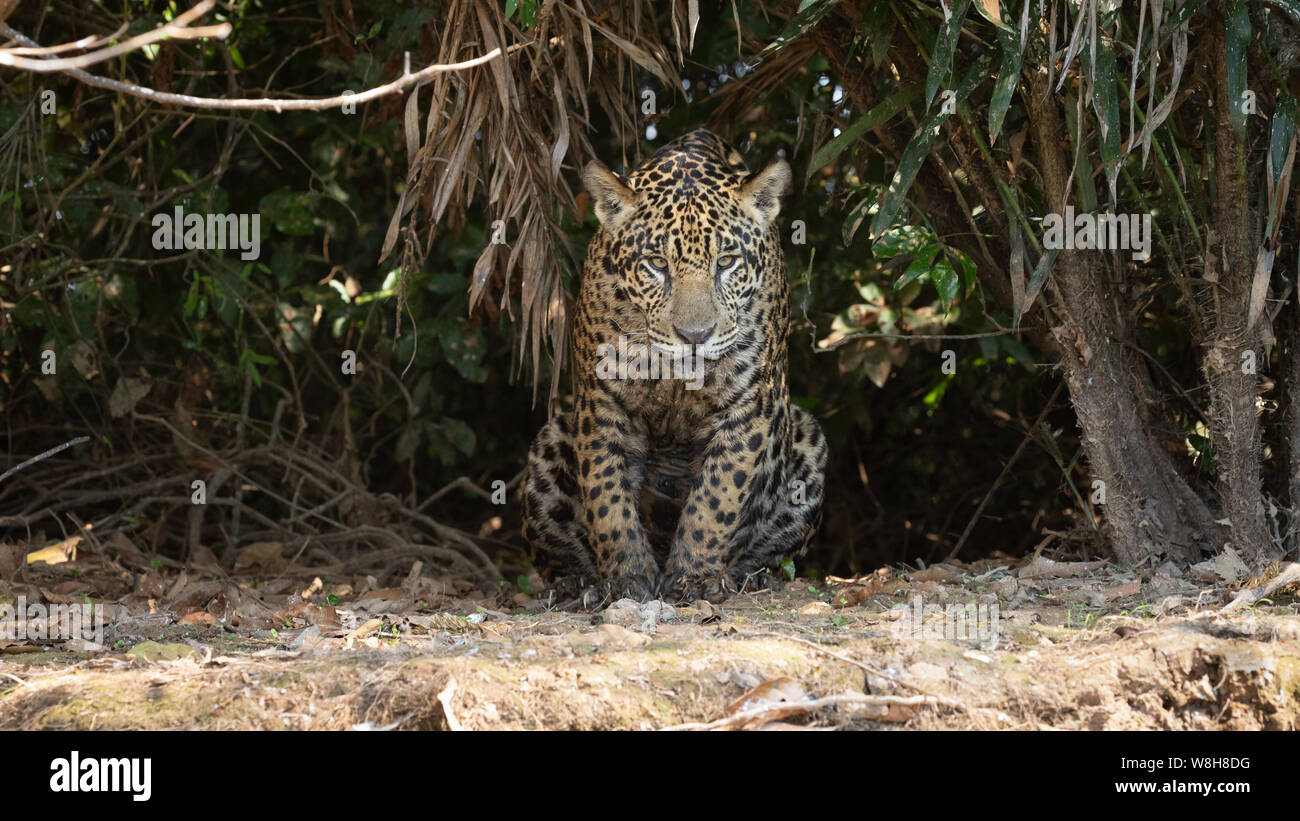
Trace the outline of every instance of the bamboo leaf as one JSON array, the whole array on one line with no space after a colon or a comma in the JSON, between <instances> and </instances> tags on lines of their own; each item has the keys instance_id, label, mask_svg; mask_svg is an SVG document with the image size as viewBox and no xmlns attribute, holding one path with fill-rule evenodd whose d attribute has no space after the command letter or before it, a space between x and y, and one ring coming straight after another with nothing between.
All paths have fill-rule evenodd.
<instances>
[{"instance_id":1,"label":"bamboo leaf","mask_svg":"<svg viewBox=\"0 0 1300 821\"><path fill-rule=\"evenodd\" d=\"M864 133L878 127L891 119L920 95L920 84L912 84L899 90L861 116L815 153L810 164L810 171L823 168Z\"/></svg>"},{"instance_id":2,"label":"bamboo leaf","mask_svg":"<svg viewBox=\"0 0 1300 821\"><path fill-rule=\"evenodd\" d=\"M928 110L939 87L951 72L955 48L965 16L969 8L970 0L953 0L951 11L945 8L946 18L937 35L926 82L925 97L925 108Z\"/></svg>"},{"instance_id":3,"label":"bamboo leaf","mask_svg":"<svg viewBox=\"0 0 1300 821\"><path fill-rule=\"evenodd\" d=\"M1045 249L1027 286L1023 308L1016 318L1016 327L1018 328L1019 319L1028 313L1044 285L1049 272L1059 252L1059 249Z\"/></svg>"},{"instance_id":4,"label":"bamboo leaf","mask_svg":"<svg viewBox=\"0 0 1300 821\"><path fill-rule=\"evenodd\" d=\"M1093 101L1099 125L1099 148L1104 170L1108 180L1112 203L1116 200L1117 180L1122 159L1121 138L1122 130L1118 100L1118 79L1115 54L1113 47L1107 39L1098 49L1092 71Z\"/></svg>"},{"instance_id":5,"label":"bamboo leaf","mask_svg":"<svg viewBox=\"0 0 1300 821\"><path fill-rule=\"evenodd\" d=\"M778 37L760 52L759 57L768 57L783 49L792 42L810 31L831 11L839 4L840 0L804 0L796 14Z\"/></svg>"},{"instance_id":6,"label":"bamboo leaf","mask_svg":"<svg viewBox=\"0 0 1300 821\"><path fill-rule=\"evenodd\" d=\"M849 211L842 226L842 233L845 244L851 244L853 238L862 223L866 218L875 202L875 197L868 195Z\"/></svg>"},{"instance_id":7,"label":"bamboo leaf","mask_svg":"<svg viewBox=\"0 0 1300 821\"><path fill-rule=\"evenodd\" d=\"M1276 107L1272 120L1270 140L1270 159L1274 189L1276 188L1281 178L1287 155L1289 151L1295 131L1295 120L1297 109L1297 99L1284 92Z\"/></svg>"},{"instance_id":8,"label":"bamboo leaf","mask_svg":"<svg viewBox=\"0 0 1300 821\"><path fill-rule=\"evenodd\" d=\"M917 133L905 148L897 169L888 187L884 201L872 222L871 233L873 240L878 239L893 223L917 174L930 150L943 122L949 115L941 109L924 117ZM986 54L965 74L954 93L956 103L963 103L978 83L987 78L991 59Z\"/></svg>"},{"instance_id":9,"label":"bamboo leaf","mask_svg":"<svg viewBox=\"0 0 1300 821\"><path fill-rule=\"evenodd\" d=\"M1143 147L1143 165L1146 163L1151 146L1151 140L1156 128L1160 126L1169 115L1177 99L1179 86L1185 66L1188 53L1188 26L1184 24L1174 30L1172 73L1168 90L1165 92L1165 96L1148 116L1140 139ZM1152 100L1154 97L1154 74L1150 85Z\"/></svg>"},{"instance_id":10,"label":"bamboo leaf","mask_svg":"<svg viewBox=\"0 0 1300 821\"><path fill-rule=\"evenodd\" d=\"M1296 150L1296 141L1294 125L1297 101L1289 95L1284 95L1277 105L1274 114L1269 153L1267 160L1269 210L1265 233L1265 241L1261 249L1261 255L1265 249L1276 250L1276 241L1290 189Z\"/></svg>"},{"instance_id":11,"label":"bamboo leaf","mask_svg":"<svg viewBox=\"0 0 1300 821\"><path fill-rule=\"evenodd\" d=\"M1023 53L1024 42L1013 29L999 29L998 37L1002 50L1002 63L990 102L989 115L990 143L996 141L1001 129L1014 92L1018 85ZM1027 25L1027 14L1031 0L1025 0L1024 7L1025 21Z\"/></svg>"},{"instance_id":12,"label":"bamboo leaf","mask_svg":"<svg viewBox=\"0 0 1300 821\"><path fill-rule=\"evenodd\" d=\"M1017 329L1025 301L1026 289L1024 267L1025 250L1023 233L1017 220L1012 219L1008 221L1011 235L1011 252L1009 266L1013 304L1013 329Z\"/></svg>"},{"instance_id":13,"label":"bamboo leaf","mask_svg":"<svg viewBox=\"0 0 1300 821\"><path fill-rule=\"evenodd\" d=\"M1193 14L1205 6L1208 0L1187 0L1174 12L1170 15L1168 20L1160 28L1160 39L1162 43L1169 38L1173 31L1187 23Z\"/></svg>"},{"instance_id":14,"label":"bamboo leaf","mask_svg":"<svg viewBox=\"0 0 1300 821\"><path fill-rule=\"evenodd\" d=\"M1239 136L1244 136L1247 116L1243 106L1247 77L1247 52L1251 35L1251 27L1249 17L1244 0L1229 0L1226 11L1226 47L1229 121Z\"/></svg>"},{"instance_id":15,"label":"bamboo leaf","mask_svg":"<svg viewBox=\"0 0 1300 821\"><path fill-rule=\"evenodd\" d=\"M999 5L999 0L977 0L976 7L980 14L990 22L1001 28L1007 28L1007 24L1002 20Z\"/></svg>"}]
</instances>

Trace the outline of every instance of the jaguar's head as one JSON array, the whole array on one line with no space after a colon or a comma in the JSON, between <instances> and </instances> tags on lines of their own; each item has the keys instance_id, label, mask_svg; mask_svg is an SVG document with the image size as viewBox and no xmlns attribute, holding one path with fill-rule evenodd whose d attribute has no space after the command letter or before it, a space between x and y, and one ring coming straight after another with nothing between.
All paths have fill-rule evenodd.
<instances>
[{"instance_id":1,"label":"jaguar's head","mask_svg":"<svg viewBox=\"0 0 1300 821\"><path fill-rule=\"evenodd\" d=\"M780 210L779 198L790 185L791 173L785 160L776 160L760 172L751 173L739 152L710 131L696 130L661 148L624 179L596 161L588 165L582 174L602 230L608 233L611 271L629 300L645 315L649 343L662 350L680 352L692 345L694 354L717 360L744 339L756 339L759 335L746 333L758 324L752 303L765 277L784 276L779 255L763 251L780 245L766 241Z\"/></svg>"}]
</instances>

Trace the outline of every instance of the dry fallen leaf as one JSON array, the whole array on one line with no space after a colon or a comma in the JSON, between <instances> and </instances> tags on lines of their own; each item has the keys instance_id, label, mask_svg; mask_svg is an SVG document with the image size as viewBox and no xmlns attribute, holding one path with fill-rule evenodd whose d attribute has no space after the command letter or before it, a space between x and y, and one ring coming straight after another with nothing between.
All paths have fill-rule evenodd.
<instances>
[{"instance_id":1,"label":"dry fallen leaf","mask_svg":"<svg viewBox=\"0 0 1300 821\"><path fill-rule=\"evenodd\" d=\"M763 714L744 724L744 728L751 729L773 721L803 712L802 703L810 701L812 697L803 687L792 679L785 677L779 677L761 683L730 704L723 713L723 717L759 710L764 710Z\"/></svg>"},{"instance_id":2,"label":"dry fallen leaf","mask_svg":"<svg viewBox=\"0 0 1300 821\"><path fill-rule=\"evenodd\" d=\"M282 555L283 544L279 542L268 541L251 543L240 550L235 563L235 571L259 568L264 571L273 573L282 570L287 566L287 562Z\"/></svg>"},{"instance_id":3,"label":"dry fallen leaf","mask_svg":"<svg viewBox=\"0 0 1300 821\"><path fill-rule=\"evenodd\" d=\"M565 642L572 646L595 646L618 645L643 646L650 643L651 639L646 635L628 629L616 624L601 624L596 631L584 633L575 630L562 637Z\"/></svg>"},{"instance_id":4,"label":"dry fallen leaf","mask_svg":"<svg viewBox=\"0 0 1300 821\"><path fill-rule=\"evenodd\" d=\"M915 582L926 582L931 581L946 584L955 584L960 582L960 574L940 565L936 565L910 574L910 581Z\"/></svg>"},{"instance_id":5,"label":"dry fallen leaf","mask_svg":"<svg viewBox=\"0 0 1300 821\"><path fill-rule=\"evenodd\" d=\"M135 645L127 654L147 663L152 663L162 661L172 661L193 656L197 658L200 653L188 645L176 643L163 644L152 641L148 641Z\"/></svg>"},{"instance_id":6,"label":"dry fallen leaf","mask_svg":"<svg viewBox=\"0 0 1300 821\"><path fill-rule=\"evenodd\" d=\"M798 611L800 615L816 617L821 616L828 616L832 614L833 610L830 604L822 601L813 601L804 606Z\"/></svg>"},{"instance_id":7,"label":"dry fallen leaf","mask_svg":"<svg viewBox=\"0 0 1300 821\"><path fill-rule=\"evenodd\" d=\"M25 561L29 564L40 562L53 565L76 560L77 547L82 540L82 536L78 535L57 543L27 554Z\"/></svg>"},{"instance_id":8,"label":"dry fallen leaf","mask_svg":"<svg viewBox=\"0 0 1300 821\"><path fill-rule=\"evenodd\" d=\"M1102 596L1108 601L1134 595L1140 592L1141 588L1141 580L1139 579L1132 582L1107 589L1102 591Z\"/></svg>"},{"instance_id":9,"label":"dry fallen leaf","mask_svg":"<svg viewBox=\"0 0 1300 821\"><path fill-rule=\"evenodd\" d=\"M830 603L834 607L853 607L869 601L874 596L883 593L884 581L873 577L864 584L854 584L834 590Z\"/></svg>"},{"instance_id":10,"label":"dry fallen leaf","mask_svg":"<svg viewBox=\"0 0 1300 821\"><path fill-rule=\"evenodd\" d=\"M359 626L345 637L350 640L364 638L378 631L383 624L382 618L371 618Z\"/></svg>"},{"instance_id":11,"label":"dry fallen leaf","mask_svg":"<svg viewBox=\"0 0 1300 821\"><path fill-rule=\"evenodd\" d=\"M1106 565L1106 561L1078 562L1059 562L1044 558L1040 556L1020 568L1017 573L1018 577L1022 579L1054 577L1058 578L1080 576L1100 569Z\"/></svg>"}]
</instances>

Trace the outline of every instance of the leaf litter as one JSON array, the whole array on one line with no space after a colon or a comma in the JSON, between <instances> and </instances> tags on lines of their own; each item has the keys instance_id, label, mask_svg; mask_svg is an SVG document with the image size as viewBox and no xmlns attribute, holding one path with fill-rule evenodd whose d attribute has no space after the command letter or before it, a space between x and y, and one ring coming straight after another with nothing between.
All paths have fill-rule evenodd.
<instances>
[{"instance_id":1,"label":"leaf litter","mask_svg":"<svg viewBox=\"0 0 1300 821\"><path fill-rule=\"evenodd\" d=\"M302 545L251 543L222 562L202 548L188 564L151 556L121 532L100 541L83 534L0 545L0 641L0 728L585 729L772 730L861 729L1299 728L1300 666L1299 564L1277 565L1258 579L1227 579L1210 564L1135 570L1069 556L953 561L922 568L882 568L863 577L783 580L719 604L615 601L593 612L556 610L539 578L494 583L439 574L416 561L360 570L304 561ZM84 605L106 623L101 637L63 636L48 615L54 606Z\"/></svg>"}]
</instances>

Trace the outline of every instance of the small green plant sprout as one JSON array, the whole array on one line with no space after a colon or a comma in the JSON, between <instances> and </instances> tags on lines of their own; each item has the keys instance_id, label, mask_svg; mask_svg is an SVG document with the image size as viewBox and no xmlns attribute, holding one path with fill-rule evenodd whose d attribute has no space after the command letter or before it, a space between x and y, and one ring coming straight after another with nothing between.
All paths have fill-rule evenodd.
<instances>
[{"instance_id":1,"label":"small green plant sprout","mask_svg":"<svg viewBox=\"0 0 1300 821\"><path fill-rule=\"evenodd\" d=\"M780 566L790 581L794 581L796 577L796 569L793 559L787 559L782 562Z\"/></svg>"}]
</instances>

